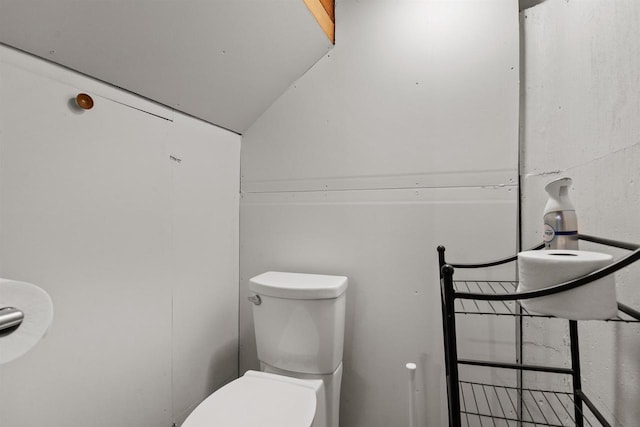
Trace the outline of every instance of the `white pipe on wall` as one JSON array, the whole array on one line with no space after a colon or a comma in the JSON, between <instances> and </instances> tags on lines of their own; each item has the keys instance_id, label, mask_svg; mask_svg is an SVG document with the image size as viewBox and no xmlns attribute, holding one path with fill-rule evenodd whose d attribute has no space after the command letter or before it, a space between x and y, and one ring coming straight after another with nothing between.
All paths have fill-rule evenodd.
<instances>
[{"instance_id":1,"label":"white pipe on wall","mask_svg":"<svg viewBox=\"0 0 640 427\"><path fill-rule=\"evenodd\" d=\"M415 379L416 363L407 363L406 367L409 373L409 427L416 427L415 406Z\"/></svg>"}]
</instances>

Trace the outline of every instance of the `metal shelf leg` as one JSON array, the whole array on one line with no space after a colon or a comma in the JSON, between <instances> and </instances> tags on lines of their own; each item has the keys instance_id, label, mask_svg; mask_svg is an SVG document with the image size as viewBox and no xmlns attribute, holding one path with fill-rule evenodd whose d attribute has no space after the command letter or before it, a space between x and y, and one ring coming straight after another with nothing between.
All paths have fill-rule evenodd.
<instances>
[{"instance_id":1,"label":"metal shelf leg","mask_svg":"<svg viewBox=\"0 0 640 427\"><path fill-rule=\"evenodd\" d=\"M446 265L440 270L443 276L442 285L442 294L444 325L444 341L445 349L447 386L449 406L449 427L461 427L460 400L458 370L458 364L455 322L453 275L453 267Z\"/></svg>"},{"instance_id":2,"label":"metal shelf leg","mask_svg":"<svg viewBox=\"0 0 640 427\"><path fill-rule=\"evenodd\" d=\"M581 375L579 351L578 324L576 320L569 320L571 356L573 388L574 392L575 416L576 427L584 427L583 403L581 391Z\"/></svg>"}]
</instances>

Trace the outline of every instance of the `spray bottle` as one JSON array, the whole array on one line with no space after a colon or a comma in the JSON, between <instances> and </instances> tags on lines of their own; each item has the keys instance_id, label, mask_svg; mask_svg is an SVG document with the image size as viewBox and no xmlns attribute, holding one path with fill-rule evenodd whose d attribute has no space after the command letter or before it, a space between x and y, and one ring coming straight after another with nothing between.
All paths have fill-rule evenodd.
<instances>
[{"instance_id":1,"label":"spray bottle","mask_svg":"<svg viewBox=\"0 0 640 427\"><path fill-rule=\"evenodd\" d=\"M568 195L568 191L572 181L570 177L555 180L546 185L545 189L549 196L544 212L544 235L545 249L567 249L578 250L578 235L577 218L574 207Z\"/></svg>"}]
</instances>

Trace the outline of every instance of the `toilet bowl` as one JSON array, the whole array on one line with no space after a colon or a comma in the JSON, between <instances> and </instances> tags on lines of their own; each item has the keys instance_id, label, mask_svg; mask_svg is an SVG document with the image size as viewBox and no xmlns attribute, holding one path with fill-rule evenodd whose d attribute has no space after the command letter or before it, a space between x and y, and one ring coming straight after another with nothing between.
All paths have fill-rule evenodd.
<instances>
[{"instance_id":1,"label":"toilet bowl","mask_svg":"<svg viewBox=\"0 0 640 427\"><path fill-rule=\"evenodd\" d=\"M263 372L247 371L244 376L224 386L204 400L189 416L181 427L323 427L324 388L322 380L304 380Z\"/></svg>"},{"instance_id":2,"label":"toilet bowl","mask_svg":"<svg viewBox=\"0 0 640 427\"><path fill-rule=\"evenodd\" d=\"M253 311L257 350L261 371L248 371L240 378L226 385L205 399L186 419L181 427L338 427L338 421L342 368L347 279L343 276L274 272L267 272L250 279L250 290L255 294L248 299L254 304Z\"/></svg>"}]
</instances>

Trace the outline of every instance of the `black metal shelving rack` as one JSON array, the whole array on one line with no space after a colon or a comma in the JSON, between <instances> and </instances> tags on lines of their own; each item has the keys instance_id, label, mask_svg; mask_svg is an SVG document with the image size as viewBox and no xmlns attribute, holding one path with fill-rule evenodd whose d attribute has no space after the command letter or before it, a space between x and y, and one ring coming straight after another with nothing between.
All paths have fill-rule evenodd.
<instances>
[{"instance_id":1,"label":"black metal shelving rack","mask_svg":"<svg viewBox=\"0 0 640 427\"><path fill-rule=\"evenodd\" d=\"M550 295L576 288L613 273L640 259L640 245L581 234L581 240L632 251L611 265L576 279L539 290L516 293L517 281L493 281L453 280L454 269L473 269L491 267L515 261L517 256L480 264L464 264L446 263L444 246L438 246L444 340L446 377L448 397L449 427L493 426L522 427L534 426L575 427L594 426L596 421L603 427L612 426L582 390L578 333L578 321L568 319L569 327L571 362L570 368L517 363L508 363L485 360L459 359L457 351L456 314L473 314L524 317L553 317L529 313L517 301ZM459 365L499 368L520 371L545 372L571 376L572 390L560 391L524 388L520 381L516 387L459 380ZM640 324L640 312L618 301L618 315L608 321ZM542 244L530 249L542 249Z\"/></svg>"}]
</instances>

